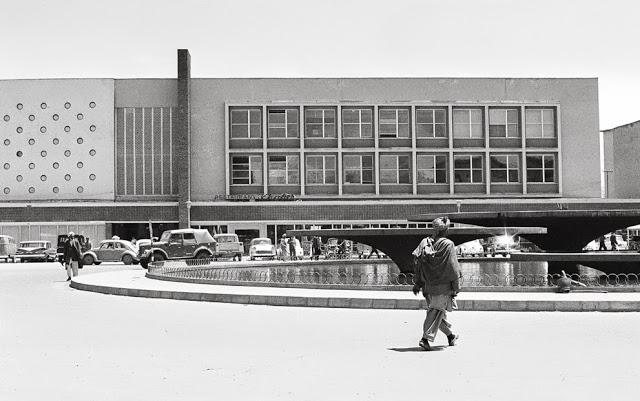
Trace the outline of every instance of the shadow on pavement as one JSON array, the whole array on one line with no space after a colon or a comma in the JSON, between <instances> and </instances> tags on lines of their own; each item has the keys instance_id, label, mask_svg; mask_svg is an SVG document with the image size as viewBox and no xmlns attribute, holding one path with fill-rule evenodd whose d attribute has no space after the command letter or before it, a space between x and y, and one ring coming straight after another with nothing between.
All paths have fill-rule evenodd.
<instances>
[{"instance_id":1,"label":"shadow on pavement","mask_svg":"<svg viewBox=\"0 0 640 401\"><path fill-rule=\"evenodd\" d=\"M422 347L417 346L417 347L393 348L389 348L387 349L393 351L398 352L427 352ZM440 351L444 350L447 346L435 346L431 345L431 351Z\"/></svg>"}]
</instances>

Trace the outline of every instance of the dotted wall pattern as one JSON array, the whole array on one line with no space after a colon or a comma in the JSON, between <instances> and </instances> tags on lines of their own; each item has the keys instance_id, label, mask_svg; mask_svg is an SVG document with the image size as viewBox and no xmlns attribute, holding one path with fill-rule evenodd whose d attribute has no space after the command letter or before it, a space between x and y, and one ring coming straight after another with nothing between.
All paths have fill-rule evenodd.
<instances>
[{"instance_id":1,"label":"dotted wall pattern","mask_svg":"<svg viewBox=\"0 0 640 401\"><path fill-rule=\"evenodd\" d=\"M0 194L0 200L42 200L85 199L114 200L114 136L113 121L114 111L113 80L84 80L38 80L0 81Z\"/></svg>"}]
</instances>

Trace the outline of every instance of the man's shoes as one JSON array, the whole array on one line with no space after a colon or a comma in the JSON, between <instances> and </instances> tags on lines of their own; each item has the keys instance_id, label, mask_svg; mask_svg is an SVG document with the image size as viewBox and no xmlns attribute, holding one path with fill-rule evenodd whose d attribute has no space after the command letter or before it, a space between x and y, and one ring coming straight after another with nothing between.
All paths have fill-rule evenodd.
<instances>
[{"instance_id":1,"label":"man's shoes","mask_svg":"<svg viewBox=\"0 0 640 401\"><path fill-rule=\"evenodd\" d=\"M66 281L70 281L71 279L71 277L68 277Z\"/></svg>"},{"instance_id":2,"label":"man's shoes","mask_svg":"<svg viewBox=\"0 0 640 401\"><path fill-rule=\"evenodd\" d=\"M458 341L459 336L454 334L451 334L447 336L448 341L448 345L451 346L455 346L456 344L457 339Z\"/></svg>"},{"instance_id":3,"label":"man's shoes","mask_svg":"<svg viewBox=\"0 0 640 401\"><path fill-rule=\"evenodd\" d=\"M426 351L431 351L432 348L431 347L427 339L422 338L419 343L420 344L418 345Z\"/></svg>"}]
</instances>

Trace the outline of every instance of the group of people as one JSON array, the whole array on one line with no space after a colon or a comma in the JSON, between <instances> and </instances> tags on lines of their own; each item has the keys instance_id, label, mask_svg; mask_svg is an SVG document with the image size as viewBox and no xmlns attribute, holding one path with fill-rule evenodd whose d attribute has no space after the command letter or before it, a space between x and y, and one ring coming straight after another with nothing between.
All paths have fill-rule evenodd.
<instances>
[{"instance_id":1,"label":"group of people","mask_svg":"<svg viewBox=\"0 0 640 401\"><path fill-rule=\"evenodd\" d=\"M280 240L279 247L280 253L280 260L286 260L287 256L289 256L289 260L298 260L297 249L301 247L300 242L296 237L289 237L285 234L283 234Z\"/></svg>"},{"instance_id":2,"label":"group of people","mask_svg":"<svg viewBox=\"0 0 640 401\"><path fill-rule=\"evenodd\" d=\"M611 251L616 251L618 247L618 244L617 239L615 234L612 234L610 237ZM605 241L605 236L600 236L599 239L599 249L600 251L604 250L606 251L607 249Z\"/></svg>"}]
</instances>

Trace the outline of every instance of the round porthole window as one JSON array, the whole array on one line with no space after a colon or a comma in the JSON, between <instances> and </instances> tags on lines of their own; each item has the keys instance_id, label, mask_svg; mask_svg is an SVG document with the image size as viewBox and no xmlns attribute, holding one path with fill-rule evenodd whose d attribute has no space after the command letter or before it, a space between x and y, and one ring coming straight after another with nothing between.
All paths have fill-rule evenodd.
<instances>
[{"instance_id":1,"label":"round porthole window","mask_svg":"<svg viewBox=\"0 0 640 401\"><path fill-rule=\"evenodd\" d=\"M57 194L58 192L59 194L59 188L57 187L53 187L53 192Z\"/></svg>"},{"instance_id":2,"label":"round porthole window","mask_svg":"<svg viewBox=\"0 0 640 401\"><path fill-rule=\"evenodd\" d=\"M35 194L35 188L33 187L29 187L28 192L33 194L34 192Z\"/></svg>"},{"instance_id":3,"label":"round porthole window","mask_svg":"<svg viewBox=\"0 0 640 401\"><path fill-rule=\"evenodd\" d=\"M95 132L96 131L96 127L95 125L91 125L89 129L90 129L91 132Z\"/></svg>"},{"instance_id":4,"label":"round porthole window","mask_svg":"<svg viewBox=\"0 0 640 401\"><path fill-rule=\"evenodd\" d=\"M43 180L43 182L47 180L47 176L45 175L41 175L40 178L42 182Z\"/></svg>"},{"instance_id":5,"label":"round porthole window","mask_svg":"<svg viewBox=\"0 0 640 401\"><path fill-rule=\"evenodd\" d=\"M30 146L31 145L34 145L35 143L35 139L31 138L30 138L28 142Z\"/></svg>"},{"instance_id":6,"label":"round porthole window","mask_svg":"<svg viewBox=\"0 0 640 401\"><path fill-rule=\"evenodd\" d=\"M3 118L5 122L11 121L10 120L10 116L8 115L4 115L4 116Z\"/></svg>"},{"instance_id":7,"label":"round porthole window","mask_svg":"<svg viewBox=\"0 0 640 401\"><path fill-rule=\"evenodd\" d=\"M78 144L82 144L83 142L83 138L79 137L78 139L77 137L77 142Z\"/></svg>"},{"instance_id":8,"label":"round porthole window","mask_svg":"<svg viewBox=\"0 0 640 401\"><path fill-rule=\"evenodd\" d=\"M54 145L58 145L59 143L59 139L57 138L53 138L53 141L52 141Z\"/></svg>"},{"instance_id":9,"label":"round porthole window","mask_svg":"<svg viewBox=\"0 0 640 401\"><path fill-rule=\"evenodd\" d=\"M23 156L23 152L21 151L17 151L16 154L17 157L21 157Z\"/></svg>"},{"instance_id":10,"label":"round porthole window","mask_svg":"<svg viewBox=\"0 0 640 401\"><path fill-rule=\"evenodd\" d=\"M16 130L17 133L21 133L23 132L23 128L21 127L17 127Z\"/></svg>"},{"instance_id":11,"label":"round porthole window","mask_svg":"<svg viewBox=\"0 0 640 401\"><path fill-rule=\"evenodd\" d=\"M67 101L64 105L65 109L69 109L71 108L71 104L68 102Z\"/></svg>"},{"instance_id":12,"label":"round porthole window","mask_svg":"<svg viewBox=\"0 0 640 401\"><path fill-rule=\"evenodd\" d=\"M96 151L95 149L91 149L89 152L90 156L95 156L96 152Z\"/></svg>"},{"instance_id":13,"label":"round porthole window","mask_svg":"<svg viewBox=\"0 0 640 401\"><path fill-rule=\"evenodd\" d=\"M77 119L80 120L82 120L84 116L83 115L82 113L78 113L77 115Z\"/></svg>"},{"instance_id":14,"label":"round porthole window","mask_svg":"<svg viewBox=\"0 0 640 401\"><path fill-rule=\"evenodd\" d=\"M16 106L16 107L18 110L22 110L23 109L23 105L22 103L18 103Z\"/></svg>"},{"instance_id":15,"label":"round porthole window","mask_svg":"<svg viewBox=\"0 0 640 401\"><path fill-rule=\"evenodd\" d=\"M23 181L23 177L21 175L17 175L19 176L16 176L16 180L19 182L22 182Z\"/></svg>"},{"instance_id":16,"label":"round porthole window","mask_svg":"<svg viewBox=\"0 0 640 401\"><path fill-rule=\"evenodd\" d=\"M28 164L29 169L35 169L35 163L29 163L29 166Z\"/></svg>"},{"instance_id":17,"label":"round porthole window","mask_svg":"<svg viewBox=\"0 0 640 401\"><path fill-rule=\"evenodd\" d=\"M30 114L28 118L29 120L30 121L34 121L35 119L35 117L32 113L31 116Z\"/></svg>"},{"instance_id":18,"label":"round porthole window","mask_svg":"<svg viewBox=\"0 0 640 401\"><path fill-rule=\"evenodd\" d=\"M44 103L41 103L40 107L42 108L40 109L44 109L43 110L47 108L47 104L43 102Z\"/></svg>"},{"instance_id":19,"label":"round porthole window","mask_svg":"<svg viewBox=\"0 0 640 401\"><path fill-rule=\"evenodd\" d=\"M93 181L96 179L96 175L94 174L90 174L89 177L90 180Z\"/></svg>"},{"instance_id":20,"label":"round porthole window","mask_svg":"<svg viewBox=\"0 0 640 401\"><path fill-rule=\"evenodd\" d=\"M10 164L8 163L4 163L4 166L3 166L5 170L11 169L10 168Z\"/></svg>"},{"instance_id":21,"label":"round porthole window","mask_svg":"<svg viewBox=\"0 0 640 401\"><path fill-rule=\"evenodd\" d=\"M42 150L41 153L41 157L45 157L47 156L47 152L46 150Z\"/></svg>"},{"instance_id":22,"label":"round porthole window","mask_svg":"<svg viewBox=\"0 0 640 401\"><path fill-rule=\"evenodd\" d=\"M53 166L54 169L58 169L59 168L59 164L58 162L54 162L52 166Z\"/></svg>"},{"instance_id":23,"label":"round porthole window","mask_svg":"<svg viewBox=\"0 0 640 401\"><path fill-rule=\"evenodd\" d=\"M78 162L77 165L78 168L83 168L83 162Z\"/></svg>"},{"instance_id":24,"label":"round porthole window","mask_svg":"<svg viewBox=\"0 0 640 401\"><path fill-rule=\"evenodd\" d=\"M10 192L10 188L6 187L3 189L4 194L9 194Z\"/></svg>"},{"instance_id":25,"label":"round porthole window","mask_svg":"<svg viewBox=\"0 0 640 401\"><path fill-rule=\"evenodd\" d=\"M92 102L89 103L89 107L91 108L95 108L96 107L96 103L92 101Z\"/></svg>"},{"instance_id":26,"label":"round porthole window","mask_svg":"<svg viewBox=\"0 0 640 401\"><path fill-rule=\"evenodd\" d=\"M40 127L40 132L42 133L46 133L47 129L45 126L41 126L43 127Z\"/></svg>"},{"instance_id":27,"label":"round porthole window","mask_svg":"<svg viewBox=\"0 0 640 401\"><path fill-rule=\"evenodd\" d=\"M4 141L4 145L7 146L9 146L11 142L9 139L5 139Z\"/></svg>"},{"instance_id":28,"label":"round porthole window","mask_svg":"<svg viewBox=\"0 0 640 401\"><path fill-rule=\"evenodd\" d=\"M70 126L65 126L64 129L65 132L70 132L71 129Z\"/></svg>"},{"instance_id":29,"label":"round porthole window","mask_svg":"<svg viewBox=\"0 0 640 401\"><path fill-rule=\"evenodd\" d=\"M70 157L71 153L71 151L69 150L65 150L64 154L66 157Z\"/></svg>"},{"instance_id":30,"label":"round porthole window","mask_svg":"<svg viewBox=\"0 0 640 401\"><path fill-rule=\"evenodd\" d=\"M70 181L71 180L71 176L70 174L66 174L64 178L65 178L66 181Z\"/></svg>"},{"instance_id":31,"label":"round porthole window","mask_svg":"<svg viewBox=\"0 0 640 401\"><path fill-rule=\"evenodd\" d=\"M82 193L84 190L82 186L78 186L77 188L77 192L80 193Z\"/></svg>"},{"instance_id":32,"label":"round porthole window","mask_svg":"<svg viewBox=\"0 0 640 401\"><path fill-rule=\"evenodd\" d=\"M53 114L52 118L53 118L54 121L58 121L59 119L59 115L57 114Z\"/></svg>"}]
</instances>

